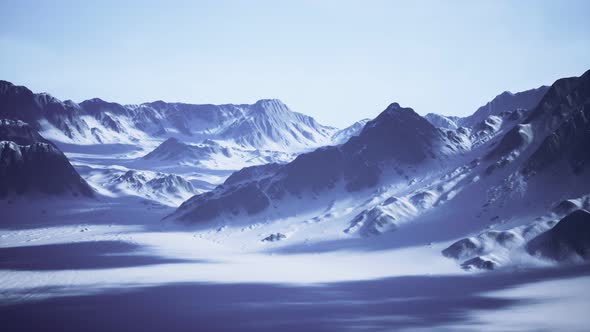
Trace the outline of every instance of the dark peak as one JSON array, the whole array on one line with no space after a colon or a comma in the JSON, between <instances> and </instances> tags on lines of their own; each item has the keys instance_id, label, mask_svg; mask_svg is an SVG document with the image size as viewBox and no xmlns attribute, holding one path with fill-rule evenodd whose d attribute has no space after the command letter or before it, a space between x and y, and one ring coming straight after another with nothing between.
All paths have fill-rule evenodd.
<instances>
[{"instance_id":1,"label":"dark peak","mask_svg":"<svg viewBox=\"0 0 590 332\"><path fill-rule=\"evenodd\" d=\"M351 138L348 142L344 144L343 148L353 153L360 150L381 159L388 158L392 158L402 162L416 163L425 159L429 154L430 147L436 139L440 138L440 133L433 125L410 108L405 108L396 103L392 103L389 107L373 120L368 122L358 136Z\"/></svg>"},{"instance_id":2,"label":"dark peak","mask_svg":"<svg viewBox=\"0 0 590 332\"><path fill-rule=\"evenodd\" d=\"M396 111L402 109L402 107L396 102L392 102L386 109L386 111Z\"/></svg>"},{"instance_id":3,"label":"dark peak","mask_svg":"<svg viewBox=\"0 0 590 332\"><path fill-rule=\"evenodd\" d=\"M368 122L364 127L361 134L380 128L407 127L404 129L410 129L414 127L425 127L435 129L428 121L419 115L411 108L406 108L402 107L397 103L392 103L381 113L374 119Z\"/></svg>"},{"instance_id":4,"label":"dark peak","mask_svg":"<svg viewBox=\"0 0 590 332\"><path fill-rule=\"evenodd\" d=\"M0 80L0 93L5 94L7 93L12 94L26 93L32 95L32 91L27 88L28 87L16 85L8 81L6 81Z\"/></svg>"},{"instance_id":5,"label":"dark peak","mask_svg":"<svg viewBox=\"0 0 590 332\"><path fill-rule=\"evenodd\" d=\"M80 103L81 106L92 107L99 107L106 106L120 108L124 108L122 105L115 102L109 102L97 97L87 100L86 100Z\"/></svg>"},{"instance_id":6,"label":"dark peak","mask_svg":"<svg viewBox=\"0 0 590 332\"><path fill-rule=\"evenodd\" d=\"M10 141L14 142L19 145L30 145L36 143L48 143L36 130L27 123L20 120L4 119L0 119L0 141Z\"/></svg>"},{"instance_id":7,"label":"dark peak","mask_svg":"<svg viewBox=\"0 0 590 332\"><path fill-rule=\"evenodd\" d=\"M72 106L76 107L79 106L77 103L70 99L69 99L67 100L66 100L63 102L65 105Z\"/></svg>"},{"instance_id":8,"label":"dark peak","mask_svg":"<svg viewBox=\"0 0 590 332\"><path fill-rule=\"evenodd\" d=\"M104 103L109 103L99 98L95 97L84 101L79 104L94 104L99 103L103 104Z\"/></svg>"},{"instance_id":9,"label":"dark peak","mask_svg":"<svg viewBox=\"0 0 590 332\"><path fill-rule=\"evenodd\" d=\"M524 123L530 123L540 118L549 117L563 116L566 111L573 105L581 106L587 104L590 99L590 70L578 77L574 77L562 78L555 81L539 101L537 106L529 114Z\"/></svg>"},{"instance_id":10,"label":"dark peak","mask_svg":"<svg viewBox=\"0 0 590 332\"><path fill-rule=\"evenodd\" d=\"M170 137L162 143L161 142L160 146L169 146L183 144L185 144L181 142L181 141L174 137Z\"/></svg>"},{"instance_id":11,"label":"dark peak","mask_svg":"<svg viewBox=\"0 0 590 332\"><path fill-rule=\"evenodd\" d=\"M386 118L389 119L394 117L397 118L412 118L420 120L424 119L419 115L411 108L406 108L399 105L398 103L394 102L387 107L374 121L378 121Z\"/></svg>"},{"instance_id":12,"label":"dark peak","mask_svg":"<svg viewBox=\"0 0 590 332\"><path fill-rule=\"evenodd\" d=\"M125 175L123 176L128 177L133 177L135 175L135 171L133 170L129 170L123 174Z\"/></svg>"},{"instance_id":13,"label":"dark peak","mask_svg":"<svg viewBox=\"0 0 590 332\"><path fill-rule=\"evenodd\" d=\"M83 109L91 114L97 115L105 111L108 111L116 113L126 113L127 109L123 106L117 103L113 102L108 102L103 100L99 98L94 98L82 102L79 104Z\"/></svg>"},{"instance_id":14,"label":"dark peak","mask_svg":"<svg viewBox=\"0 0 590 332\"><path fill-rule=\"evenodd\" d=\"M154 108L159 109L165 108L168 104L165 102L161 100L155 100L157 101L149 102L141 105L146 105Z\"/></svg>"},{"instance_id":15,"label":"dark peak","mask_svg":"<svg viewBox=\"0 0 590 332\"><path fill-rule=\"evenodd\" d=\"M8 81L2 80L0 80L0 86L5 87L13 87L16 86L12 83Z\"/></svg>"}]
</instances>

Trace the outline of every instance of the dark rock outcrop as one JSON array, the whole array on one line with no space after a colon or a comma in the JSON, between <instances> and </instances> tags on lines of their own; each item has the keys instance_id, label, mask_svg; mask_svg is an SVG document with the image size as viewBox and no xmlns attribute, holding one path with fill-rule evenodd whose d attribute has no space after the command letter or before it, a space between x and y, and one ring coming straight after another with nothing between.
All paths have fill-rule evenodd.
<instances>
[{"instance_id":1,"label":"dark rock outcrop","mask_svg":"<svg viewBox=\"0 0 590 332\"><path fill-rule=\"evenodd\" d=\"M4 197L10 194L28 194L33 193L52 194L63 194L70 193L74 195L93 196L93 191L90 187L80 176L69 162L65 155L54 145L43 138L30 126L21 121L5 120L0 120L0 197Z\"/></svg>"},{"instance_id":2,"label":"dark rock outcrop","mask_svg":"<svg viewBox=\"0 0 590 332\"><path fill-rule=\"evenodd\" d=\"M558 222L554 227L531 240L527 245L528 252L533 255L539 255L557 261L564 261L575 260L579 258L586 260L590 259L590 212L581 209L572 212Z\"/></svg>"}]
</instances>

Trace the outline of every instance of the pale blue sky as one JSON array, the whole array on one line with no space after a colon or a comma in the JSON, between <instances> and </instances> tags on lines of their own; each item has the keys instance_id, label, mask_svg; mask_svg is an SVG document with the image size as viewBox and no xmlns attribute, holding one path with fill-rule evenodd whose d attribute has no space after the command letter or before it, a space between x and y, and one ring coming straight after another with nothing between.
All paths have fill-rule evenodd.
<instances>
[{"instance_id":1,"label":"pale blue sky","mask_svg":"<svg viewBox=\"0 0 590 332\"><path fill-rule=\"evenodd\" d=\"M0 79L27 86L37 92L46 91L61 99L81 100L96 97L121 103L134 103L157 100L197 103L250 103L262 98L280 98L296 111L312 115L325 124L343 126L366 117L374 117L394 100L423 114L433 112L452 115L467 115L504 90L517 91L552 83L556 78L579 75L590 68L590 1L550 1L247 1L54 1L0 0Z\"/></svg>"}]
</instances>

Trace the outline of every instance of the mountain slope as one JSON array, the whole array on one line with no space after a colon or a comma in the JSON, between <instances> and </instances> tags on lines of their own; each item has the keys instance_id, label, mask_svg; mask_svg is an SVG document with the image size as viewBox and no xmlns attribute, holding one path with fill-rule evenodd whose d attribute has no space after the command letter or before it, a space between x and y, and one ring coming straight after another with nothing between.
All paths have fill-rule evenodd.
<instances>
[{"instance_id":1,"label":"mountain slope","mask_svg":"<svg viewBox=\"0 0 590 332\"><path fill-rule=\"evenodd\" d=\"M288 107L279 100L274 99L272 100L261 100L252 105L247 110L244 117L240 118L222 131L221 136L226 139L231 139L241 146L262 148L276 150L283 150L293 147L297 147L301 148L325 145L329 143L331 136L335 129L319 125L312 117L290 111Z\"/></svg>"},{"instance_id":2,"label":"mountain slope","mask_svg":"<svg viewBox=\"0 0 590 332\"><path fill-rule=\"evenodd\" d=\"M526 249L527 243L557 224L555 206L563 210L587 207L582 199L590 193L590 174L587 170L587 147L590 71L581 76L556 81L542 99L538 106L530 110L503 111L470 128L446 129L437 128L411 110L392 104L374 120L368 122L360 133L342 145L322 148L301 155L288 164L248 168L235 173L224 184L209 192L195 196L183 203L169 218L187 223L215 222L215 227L227 227L241 234L256 228L256 242L268 245L267 241L259 242L270 234L285 234L279 246L289 245L300 248L316 241L328 241L327 246L341 247L378 235L384 240L375 239L376 246L421 246L433 243L449 243L449 248L443 251L444 255L456 260L464 269L494 269L517 264L539 264L545 258L529 256ZM563 203L564 197L576 198Z\"/></svg>"},{"instance_id":3,"label":"mountain slope","mask_svg":"<svg viewBox=\"0 0 590 332\"><path fill-rule=\"evenodd\" d=\"M249 171L253 178L249 181L243 180L236 184L230 181L211 192L195 196L181 205L173 217L189 221L201 221L215 218L225 213L238 213L243 210L250 214L257 213L267 208L273 202L278 202L290 195L300 196L304 193L319 193L333 190L342 186L347 192L353 192L376 186L383 178L383 174L403 174L402 168L414 167L424 162L440 158L449 153L443 146L450 146L444 134L409 108L403 108L394 102L375 119L367 123L359 135L353 137L341 146L320 148L312 152L300 155L288 164L262 168L258 167L259 171ZM405 144L395 144L401 142Z\"/></svg>"},{"instance_id":4,"label":"mountain slope","mask_svg":"<svg viewBox=\"0 0 590 332\"><path fill-rule=\"evenodd\" d=\"M336 145L344 143L350 139L351 137L356 136L360 133L366 124L371 119L365 119L358 121L351 125L334 133L332 137L332 144Z\"/></svg>"},{"instance_id":5,"label":"mountain slope","mask_svg":"<svg viewBox=\"0 0 590 332\"><path fill-rule=\"evenodd\" d=\"M6 196L12 194L23 194L38 193L55 195L70 193L74 195L92 196L93 192L86 182L82 179L63 154L57 147L40 136L33 128L21 121L2 119L0 123L0 196Z\"/></svg>"},{"instance_id":6,"label":"mountain slope","mask_svg":"<svg viewBox=\"0 0 590 332\"><path fill-rule=\"evenodd\" d=\"M437 127L448 129L457 129L458 127L457 122L460 118L459 117L451 116L446 116L433 113L429 113L424 116L432 125L433 125Z\"/></svg>"},{"instance_id":7,"label":"mountain slope","mask_svg":"<svg viewBox=\"0 0 590 332\"><path fill-rule=\"evenodd\" d=\"M554 227L531 240L527 246L527 250L534 255L541 255L545 257L559 261L582 259L590 259L590 212L581 209L572 212L558 222Z\"/></svg>"},{"instance_id":8,"label":"mountain slope","mask_svg":"<svg viewBox=\"0 0 590 332\"><path fill-rule=\"evenodd\" d=\"M506 111L512 111L518 109L531 109L536 107L545 94L549 89L549 86L541 86L541 87L520 92L514 93L506 91L497 96L485 105L478 108L474 114L466 117L457 119L455 123L459 126L469 127L479 122L483 121L490 116L499 114Z\"/></svg>"}]
</instances>

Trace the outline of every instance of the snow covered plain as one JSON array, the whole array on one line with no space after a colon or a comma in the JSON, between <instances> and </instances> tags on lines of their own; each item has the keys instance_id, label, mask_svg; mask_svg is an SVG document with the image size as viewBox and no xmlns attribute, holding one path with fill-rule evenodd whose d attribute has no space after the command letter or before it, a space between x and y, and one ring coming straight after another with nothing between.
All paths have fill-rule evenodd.
<instances>
[{"instance_id":1,"label":"snow covered plain","mask_svg":"<svg viewBox=\"0 0 590 332\"><path fill-rule=\"evenodd\" d=\"M445 177L437 173L417 179L415 187L393 183L370 191L341 197L299 199L297 206L320 206L297 215L283 209L265 216L237 217L230 221L188 227L163 218L174 211L172 204L129 192L78 199L23 197L2 201L3 227L0 231L0 323L11 331L95 330L100 331L116 329L159 331L164 329L217 331L238 330L266 331L310 329L316 331L367 330L491 330L538 330L544 328L584 332L590 321L585 313L590 307L586 299L590 283L590 267L575 265L555 269L552 263L523 254L517 257L518 265L491 272L465 272L455 260L443 257L440 252L455 241L470 224L460 220L449 221L457 215L455 206L439 205L436 214L419 214L416 208L411 209L412 223L400 224L396 231L366 237L345 231L357 214L393 195L409 198L424 183L442 178L449 189L469 177L465 169L457 169ZM95 172L86 169L104 167L111 171L123 166L104 166L129 162L125 155L73 154L65 151L82 175L96 188L105 180L92 181ZM506 228L519 221L486 221L472 226L475 232L487 223ZM274 241L263 241L274 233L286 236ZM421 195L423 206L429 206L429 195ZM559 320L550 315L559 312ZM449 224L463 228L460 232ZM28 319L33 311L35 319Z\"/></svg>"},{"instance_id":2,"label":"snow covered plain","mask_svg":"<svg viewBox=\"0 0 590 332\"><path fill-rule=\"evenodd\" d=\"M346 238L329 241L306 242L294 247L288 239L270 243L260 241L264 235L285 229L272 222L244 228L192 229L159 223L160 218L171 212L171 208L131 197L127 199L84 200L73 207L70 201L51 200L46 202L17 200L0 208L4 211L19 210L21 221L0 230L0 269L0 323L10 331L51 330L109 330L116 328L150 331L169 329L185 331L204 330L211 331L244 330L262 331L311 329L321 331L348 330L488 330L492 331L553 330L585 331L590 321L586 313L590 307L587 299L590 282L590 266L574 265L556 269L548 267L503 270L496 272L464 272L454 261L441 257L440 252L449 242L384 244L397 240L395 231L378 238L357 239L358 244L347 243Z\"/></svg>"},{"instance_id":3,"label":"snow covered plain","mask_svg":"<svg viewBox=\"0 0 590 332\"><path fill-rule=\"evenodd\" d=\"M513 220L482 220L482 224L472 225L455 217L469 213L441 203L435 213L421 213L419 207L427 208L442 195L435 190L425 195L407 211L413 222L399 224L395 232L385 232L377 236L360 236L347 230L357 215L369 207L377 206L393 195L408 203L418 190L424 194L424 182L451 191L464 188L457 183L473 183L469 169L456 168L445 176L435 172L416 179L414 186L395 182L355 195L301 198L291 210L300 210L297 206L319 206L300 214L285 209L251 217L239 216L227 221L188 227L163 218L175 211L173 202L128 191L115 192L109 187L98 187L110 182L96 175L105 170L107 176L135 160L135 155L126 151L108 156L99 151L84 154L69 152L65 152L78 170L101 195L95 198L64 199L56 198L23 197L2 201L3 227L0 231L0 323L11 331L95 330L100 331L124 328L129 330L160 331L164 329L220 331L235 330L269 331L310 329L319 331L350 330L532 330L546 328L584 332L590 321L585 313L590 307L586 299L590 283L590 267L574 265L556 269L552 264L517 251L510 253L513 266L492 272L465 272L455 260L443 257L440 253L471 227L474 233L489 223L493 228L502 229L523 223ZM272 234L283 234L284 238L266 241ZM552 312L559 312L559 320L551 317ZM27 319L33 311L35 319Z\"/></svg>"}]
</instances>

